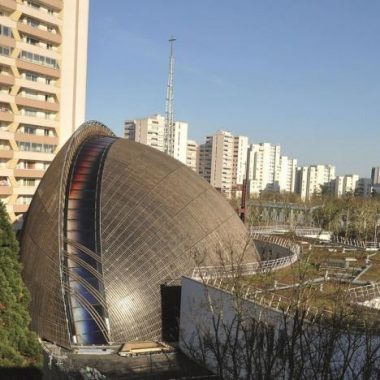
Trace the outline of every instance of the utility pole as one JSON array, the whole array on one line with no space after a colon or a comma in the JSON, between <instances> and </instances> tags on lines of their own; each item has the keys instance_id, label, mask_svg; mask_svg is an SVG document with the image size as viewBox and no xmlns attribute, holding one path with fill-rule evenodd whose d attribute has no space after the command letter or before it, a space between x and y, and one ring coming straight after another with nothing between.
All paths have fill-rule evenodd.
<instances>
[{"instance_id":1,"label":"utility pole","mask_svg":"<svg viewBox=\"0 0 380 380\"><path fill-rule=\"evenodd\" d=\"M165 121L165 137L164 135L165 152L171 156L174 156L174 111L173 107L174 93L173 76L174 78L174 43L176 40L173 36L169 39L170 47L169 65L168 76L167 89L166 98Z\"/></svg>"}]
</instances>

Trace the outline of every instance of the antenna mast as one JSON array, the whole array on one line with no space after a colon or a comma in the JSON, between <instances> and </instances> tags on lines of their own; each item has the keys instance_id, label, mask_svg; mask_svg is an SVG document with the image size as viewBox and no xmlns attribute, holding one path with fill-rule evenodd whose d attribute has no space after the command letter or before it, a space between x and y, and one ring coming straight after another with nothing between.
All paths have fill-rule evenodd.
<instances>
[{"instance_id":1,"label":"antenna mast","mask_svg":"<svg viewBox=\"0 0 380 380\"><path fill-rule=\"evenodd\" d=\"M170 44L170 50L169 63L168 78L166 98L165 121L165 134L164 138L165 148L165 152L170 155L174 157L174 115L173 104L174 94L173 92L174 88L173 84L174 68L174 43L176 40L172 35L171 38L168 40Z\"/></svg>"}]
</instances>

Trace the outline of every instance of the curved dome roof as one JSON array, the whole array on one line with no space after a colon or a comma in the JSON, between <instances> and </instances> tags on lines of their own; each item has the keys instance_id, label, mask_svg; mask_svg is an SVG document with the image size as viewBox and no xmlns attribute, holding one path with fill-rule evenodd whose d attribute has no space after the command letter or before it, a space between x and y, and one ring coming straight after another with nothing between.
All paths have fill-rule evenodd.
<instances>
[{"instance_id":1,"label":"curved dome roof","mask_svg":"<svg viewBox=\"0 0 380 380\"><path fill-rule=\"evenodd\" d=\"M246 239L245 227L227 201L198 175L181 163L163 153L144 145L115 137L109 129L97 122L89 122L82 125L61 150L50 166L35 194L24 225L21 246L21 256L24 267L23 276L32 296L31 308L32 327L41 337L68 348L74 344L97 344L120 343L134 339L160 339L162 331L160 286L166 282L191 274L196 265L218 265L222 255L227 255L233 244L235 251L242 250ZM256 261L256 253L253 247L246 251L244 261Z\"/></svg>"}]
</instances>

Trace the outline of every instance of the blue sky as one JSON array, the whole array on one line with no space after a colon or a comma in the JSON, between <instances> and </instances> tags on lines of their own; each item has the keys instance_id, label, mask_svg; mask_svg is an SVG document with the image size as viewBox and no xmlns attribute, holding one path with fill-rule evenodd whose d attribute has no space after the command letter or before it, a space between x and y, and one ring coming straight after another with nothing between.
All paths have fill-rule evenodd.
<instances>
[{"instance_id":1,"label":"blue sky","mask_svg":"<svg viewBox=\"0 0 380 380\"><path fill-rule=\"evenodd\" d=\"M374 0L138 0L90 0L90 14L87 93L87 119L96 119L105 123L118 135L122 135L123 121L164 112L169 50L168 38L173 34L177 39L175 47L175 119L189 121L189 138L202 142L205 136L221 128L248 137L251 142L269 142L281 145L283 155L297 158L300 164L332 163L336 165L338 174L356 173L369 178L371 166L380 164L380 0Z\"/></svg>"}]
</instances>

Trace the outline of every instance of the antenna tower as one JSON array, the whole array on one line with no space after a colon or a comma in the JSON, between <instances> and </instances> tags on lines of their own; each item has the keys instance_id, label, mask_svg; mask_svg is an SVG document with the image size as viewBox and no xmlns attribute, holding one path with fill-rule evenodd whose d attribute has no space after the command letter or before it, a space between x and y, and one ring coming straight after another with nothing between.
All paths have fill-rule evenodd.
<instances>
[{"instance_id":1,"label":"antenna tower","mask_svg":"<svg viewBox=\"0 0 380 380\"><path fill-rule=\"evenodd\" d=\"M169 63L168 78L166 98L165 119L165 135L164 139L165 145L165 152L173 157L174 153L174 112L173 108L174 92L173 93L174 87L173 83L174 71L174 43L176 40L172 35L171 38L168 40L170 44L170 50Z\"/></svg>"}]
</instances>

